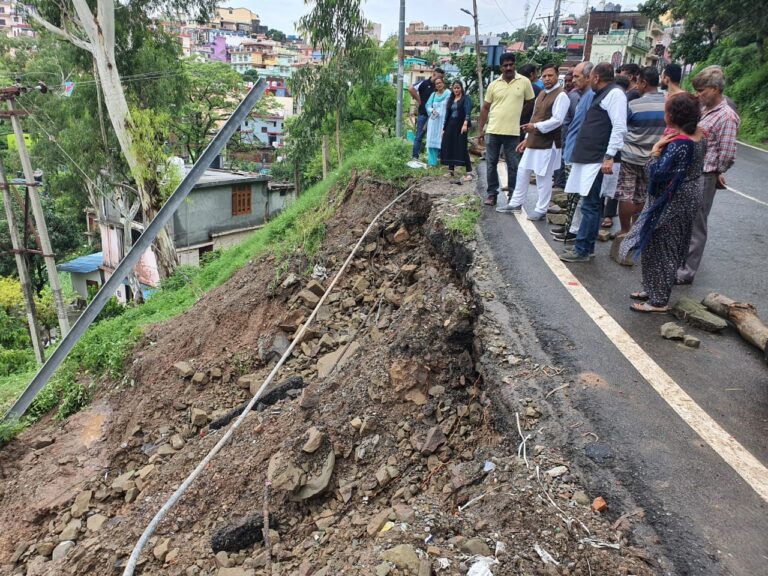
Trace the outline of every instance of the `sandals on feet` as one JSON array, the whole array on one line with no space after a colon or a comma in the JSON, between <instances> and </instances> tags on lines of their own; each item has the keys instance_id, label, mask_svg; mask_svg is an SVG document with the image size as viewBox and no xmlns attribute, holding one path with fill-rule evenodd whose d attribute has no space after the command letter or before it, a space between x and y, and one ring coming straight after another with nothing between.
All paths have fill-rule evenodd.
<instances>
[{"instance_id":1,"label":"sandals on feet","mask_svg":"<svg viewBox=\"0 0 768 576\"><path fill-rule=\"evenodd\" d=\"M638 291L630 294L630 298L634 300L643 301L647 301L649 297L646 291Z\"/></svg>"},{"instance_id":2,"label":"sandals on feet","mask_svg":"<svg viewBox=\"0 0 768 576\"><path fill-rule=\"evenodd\" d=\"M473 174L467 174L463 177L463 181L468 182L475 180Z\"/></svg>"},{"instance_id":3,"label":"sandals on feet","mask_svg":"<svg viewBox=\"0 0 768 576\"><path fill-rule=\"evenodd\" d=\"M642 313L659 314L665 314L670 312L670 308L667 306L661 308L652 306L646 302L638 302L630 305L630 307L633 311Z\"/></svg>"},{"instance_id":4,"label":"sandals on feet","mask_svg":"<svg viewBox=\"0 0 768 576\"><path fill-rule=\"evenodd\" d=\"M601 225L602 228L606 228L610 229L613 225L613 221L612 218L607 218L607 217L602 220Z\"/></svg>"}]
</instances>

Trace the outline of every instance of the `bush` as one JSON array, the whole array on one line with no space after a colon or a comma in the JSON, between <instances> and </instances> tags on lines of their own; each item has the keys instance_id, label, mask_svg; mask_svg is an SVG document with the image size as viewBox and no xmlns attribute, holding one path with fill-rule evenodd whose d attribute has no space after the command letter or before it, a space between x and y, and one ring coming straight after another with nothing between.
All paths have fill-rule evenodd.
<instances>
[{"instance_id":1,"label":"bush","mask_svg":"<svg viewBox=\"0 0 768 576\"><path fill-rule=\"evenodd\" d=\"M18 372L31 370L36 367L36 362L32 348L20 349L6 349L0 346L0 376L8 376Z\"/></svg>"}]
</instances>

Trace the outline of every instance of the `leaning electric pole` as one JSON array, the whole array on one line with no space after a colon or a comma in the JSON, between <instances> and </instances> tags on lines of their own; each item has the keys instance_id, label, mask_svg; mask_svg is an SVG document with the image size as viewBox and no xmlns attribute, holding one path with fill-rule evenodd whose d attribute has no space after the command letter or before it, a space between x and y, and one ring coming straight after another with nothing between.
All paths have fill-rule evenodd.
<instances>
[{"instance_id":1,"label":"leaning electric pole","mask_svg":"<svg viewBox=\"0 0 768 576\"><path fill-rule=\"evenodd\" d=\"M27 112L16 108L14 101L25 89L17 86L0 90L0 100L6 100L8 104L7 114L10 118L14 133L27 189L29 193L30 201L40 240L40 247L42 251L50 286L52 292L62 338L69 332L69 323L58 274L42 205L28 152L24 138L23 130L19 118ZM47 91L43 85L40 90Z\"/></svg>"},{"instance_id":2,"label":"leaning electric pole","mask_svg":"<svg viewBox=\"0 0 768 576\"><path fill-rule=\"evenodd\" d=\"M547 39L547 49L551 51L555 49L558 30L559 24L559 20L561 5L561 0L555 0L554 9L554 14L551 23L549 27Z\"/></svg>"},{"instance_id":3,"label":"leaning electric pole","mask_svg":"<svg viewBox=\"0 0 768 576\"><path fill-rule=\"evenodd\" d=\"M405 40L405 0L400 0L399 24L398 39L398 61L397 84L396 126L396 138L402 138L403 126L404 72Z\"/></svg>"}]
</instances>

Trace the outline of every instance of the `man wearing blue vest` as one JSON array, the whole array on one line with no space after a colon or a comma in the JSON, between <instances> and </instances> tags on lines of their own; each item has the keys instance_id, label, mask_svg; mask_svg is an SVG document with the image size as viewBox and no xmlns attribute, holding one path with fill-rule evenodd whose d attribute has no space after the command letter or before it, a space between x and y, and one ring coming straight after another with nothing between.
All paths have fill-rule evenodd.
<instances>
[{"instance_id":1,"label":"man wearing blue vest","mask_svg":"<svg viewBox=\"0 0 768 576\"><path fill-rule=\"evenodd\" d=\"M582 197L581 213L582 219L573 250L565 250L559 258L566 262L587 262L591 260L600 226L601 200L601 188L604 175L613 174L615 157L623 147L626 132L627 100L623 90L614 83L614 69L608 62L595 65L590 75L590 82L594 93L594 97L578 133L573 151L571 172L566 185L566 192L579 193Z\"/></svg>"}]
</instances>

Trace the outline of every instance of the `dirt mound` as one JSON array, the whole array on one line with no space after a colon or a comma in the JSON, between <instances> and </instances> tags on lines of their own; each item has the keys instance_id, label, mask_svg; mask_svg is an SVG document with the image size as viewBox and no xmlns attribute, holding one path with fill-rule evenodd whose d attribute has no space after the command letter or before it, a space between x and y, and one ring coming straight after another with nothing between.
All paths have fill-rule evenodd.
<instances>
[{"instance_id":1,"label":"dirt mound","mask_svg":"<svg viewBox=\"0 0 768 576\"><path fill-rule=\"evenodd\" d=\"M278 377L274 402L250 413L235 437L162 522L136 573L234 576L265 573L306 576L345 574L409 575L452 574L653 574L617 531L591 510L567 462L556 463L543 446L519 446L518 430L505 428L510 416L490 399L500 383L485 380L476 363L484 345L476 332L481 311L476 294L464 279L472 249L445 232L444 219L462 209L463 201L442 182L427 182L382 219ZM116 574L122 569L134 543L154 513L221 436L210 424L250 398L281 354L368 223L399 191L361 179L344 193L344 201L327 227L322 253L310 264L301 253L282 263L269 256L252 262L224 285L206 295L187 314L152 328L133 357L126 379L103 390L94 406L61 426L43 422L24 433L0 454L3 473L0 554L3 574ZM261 542L264 492L269 481L270 551ZM58 474L73 481L56 499L39 497ZM523 435L539 424L542 414L532 408L520 422ZM289 377L292 385L278 388Z\"/></svg>"}]
</instances>

